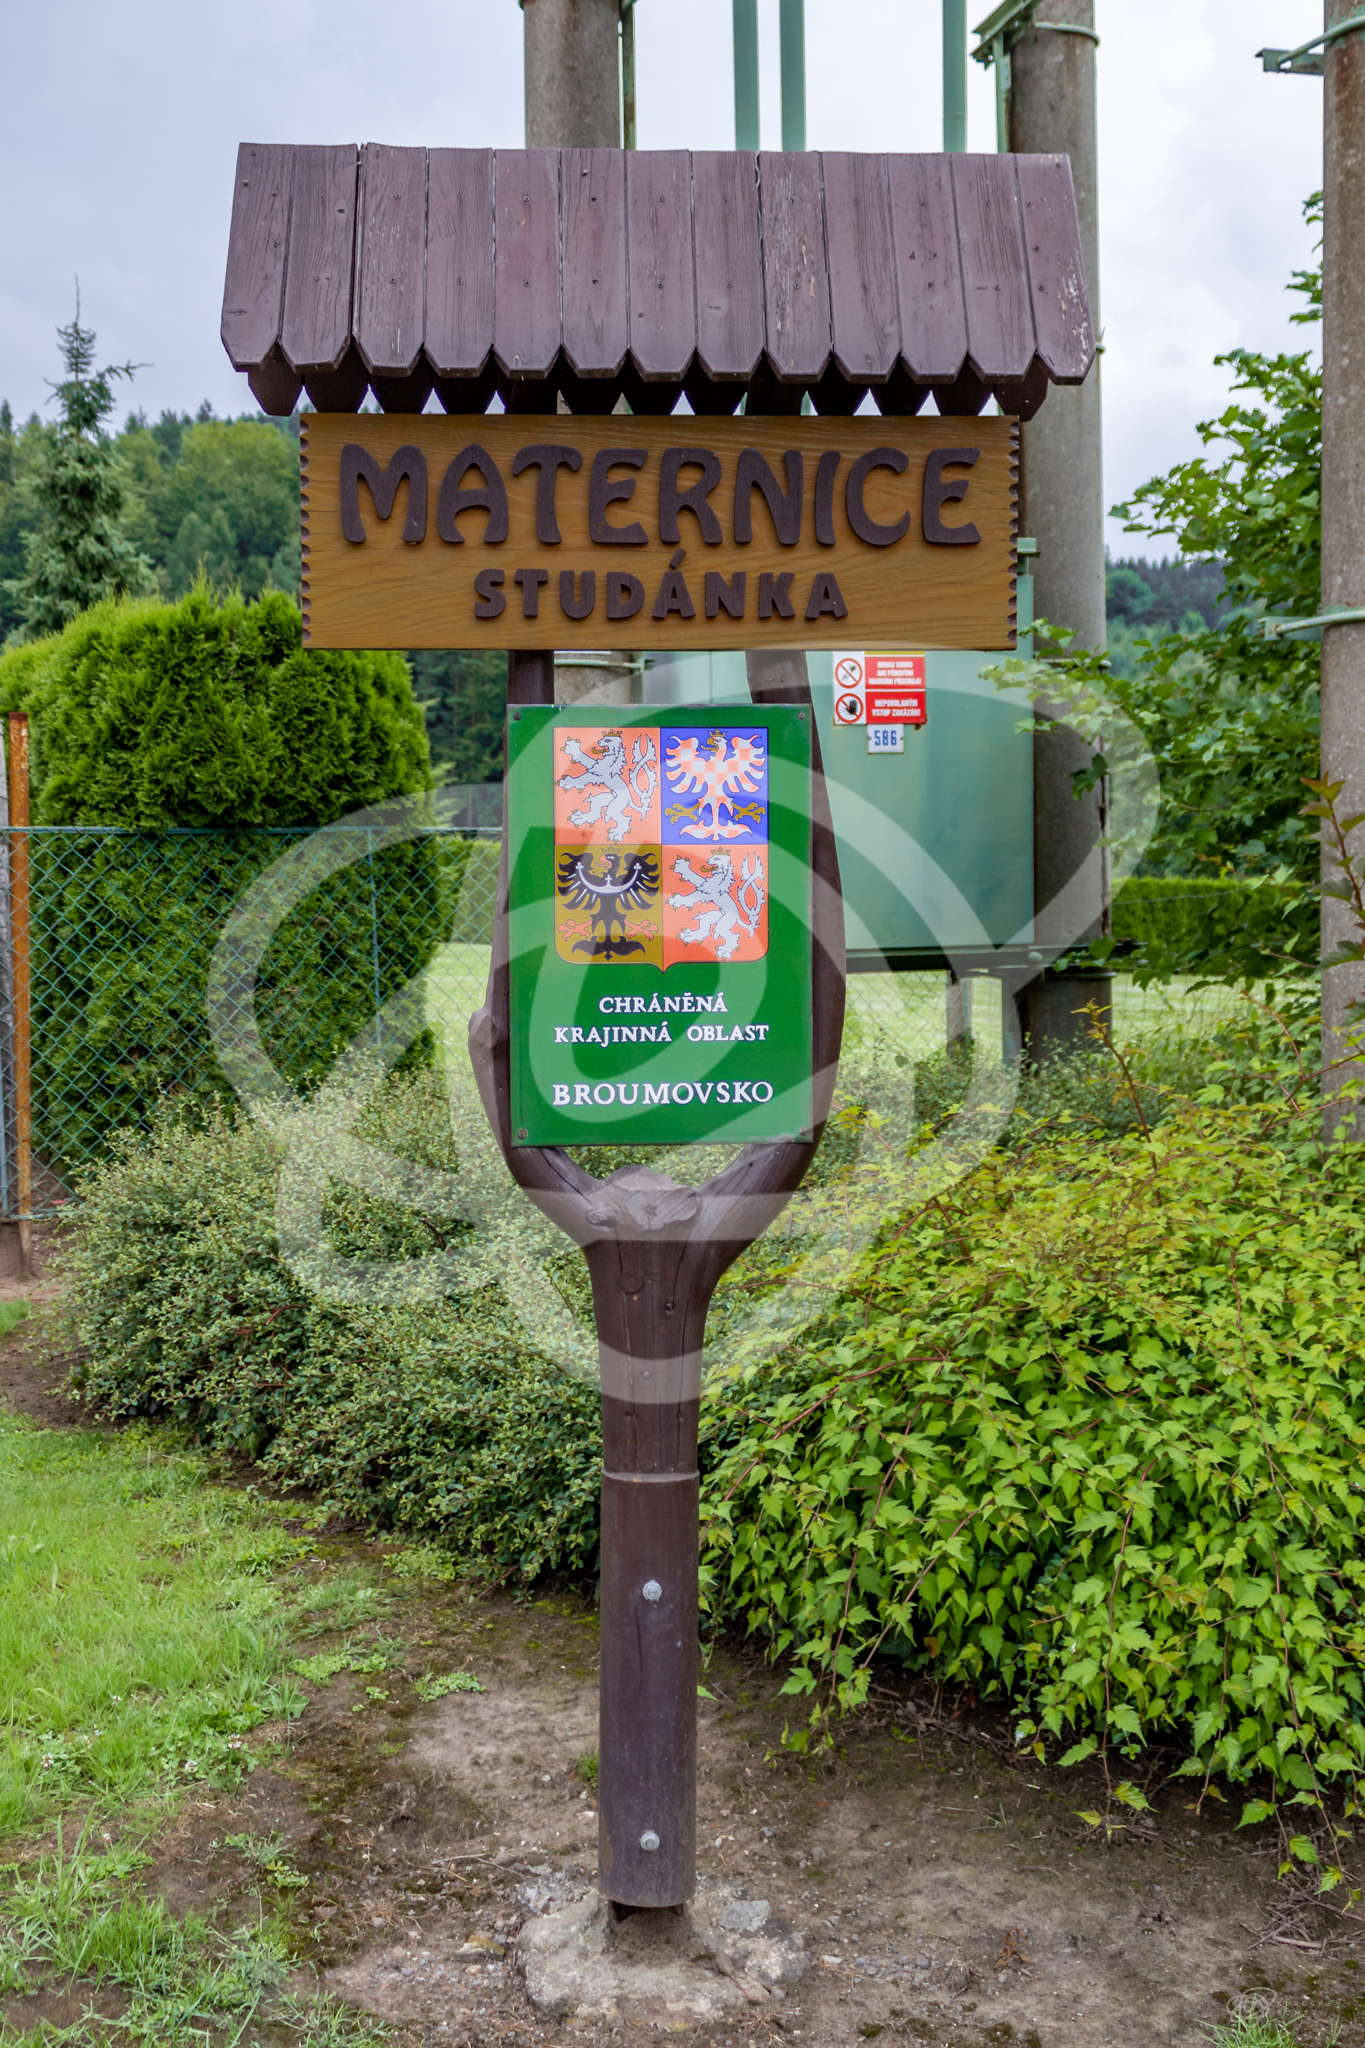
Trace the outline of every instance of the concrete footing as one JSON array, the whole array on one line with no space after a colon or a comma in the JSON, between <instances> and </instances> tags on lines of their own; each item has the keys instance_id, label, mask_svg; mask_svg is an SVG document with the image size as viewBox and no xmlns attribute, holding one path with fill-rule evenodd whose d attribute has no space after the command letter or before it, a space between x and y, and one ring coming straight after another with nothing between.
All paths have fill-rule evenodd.
<instances>
[{"instance_id":1,"label":"concrete footing","mask_svg":"<svg viewBox=\"0 0 1365 2048\"><path fill-rule=\"evenodd\" d=\"M686 1907L628 1913L624 1919L596 1890L528 1920L517 1939L516 1952L529 1998L540 2010L561 2017L704 2023L748 2009L773 2010L809 1968L803 1937L770 1910L767 1900L748 1898L743 1888L702 1878L696 1898ZM522 1901L534 1910L539 1901L529 1896Z\"/></svg>"}]
</instances>

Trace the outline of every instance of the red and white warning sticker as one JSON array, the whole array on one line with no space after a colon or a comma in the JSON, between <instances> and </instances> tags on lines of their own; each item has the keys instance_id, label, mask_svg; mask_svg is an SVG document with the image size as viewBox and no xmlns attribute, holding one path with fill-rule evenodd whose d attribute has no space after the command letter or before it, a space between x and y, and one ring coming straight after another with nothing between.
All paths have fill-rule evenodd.
<instances>
[{"instance_id":1,"label":"red and white warning sticker","mask_svg":"<svg viewBox=\"0 0 1365 2048\"><path fill-rule=\"evenodd\" d=\"M833 656L835 725L925 725L927 718L926 655L923 651L838 651Z\"/></svg>"},{"instance_id":2,"label":"red and white warning sticker","mask_svg":"<svg viewBox=\"0 0 1365 2048\"><path fill-rule=\"evenodd\" d=\"M835 725L853 726L866 724L866 710L864 690L865 674L865 655L860 652L836 652L833 659L834 688L833 715Z\"/></svg>"}]
</instances>

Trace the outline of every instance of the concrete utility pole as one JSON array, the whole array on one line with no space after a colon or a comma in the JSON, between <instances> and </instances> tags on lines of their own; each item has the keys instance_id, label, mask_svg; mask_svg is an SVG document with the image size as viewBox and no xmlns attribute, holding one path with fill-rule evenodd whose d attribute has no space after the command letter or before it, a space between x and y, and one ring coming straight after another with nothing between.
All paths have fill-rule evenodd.
<instances>
[{"instance_id":1,"label":"concrete utility pole","mask_svg":"<svg viewBox=\"0 0 1365 2048\"><path fill-rule=\"evenodd\" d=\"M634 144L633 1L623 9L619 0L523 0L526 148L618 148L622 146L621 36L624 28L630 36L630 59L627 69L627 146ZM576 659L556 658L552 701L626 704L640 699L640 673L629 654L602 649Z\"/></svg>"},{"instance_id":2,"label":"concrete utility pole","mask_svg":"<svg viewBox=\"0 0 1365 2048\"><path fill-rule=\"evenodd\" d=\"M1323 438L1322 473L1322 609L1365 606L1365 32L1357 31L1329 40L1324 51ZM1365 811L1365 621L1327 628L1321 636L1321 774L1344 782L1339 809L1345 817ZM1325 1058L1341 1057L1347 1008L1365 994L1359 965L1329 969L1324 978ZM1323 898L1321 938L1324 957L1343 941L1359 938L1348 905L1330 896ZM1360 12L1359 0L1326 0L1325 31ZM1324 859L1324 879L1336 879L1337 871ZM1363 833L1359 828L1350 838L1358 852ZM1327 1091L1347 1078L1339 1071Z\"/></svg>"},{"instance_id":3,"label":"concrete utility pole","mask_svg":"<svg viewBox=\"0 0 1365 2048\"><path fill-rule=\"evenodd\" d=\"M619 0L523 0L525 69L525 139L527 148L618 148L622 146L619 56Z\"/></svg>"},{"instance_id":4,"label":"concrete utility pole","mask_svg":"<svg viewBox=\"0 0 1365 2048\"><path fill-rule=\"evenodd\" d=\"M1106 644L1100 372L1098 361L1081 387L1053 387L1040 413L1022 429L1020 532L1038 540L1034 590L1035 614L1074 629L1078 646L1103 650ZM1099 330L1095 0L1040 0L1009 43L1009 147L1016 152L1066 153L1071 160L1092 318ZM1041 948L1100 937L1107 915L1107 871L1099 840L1103 824L1103 787L1075 799L1072 772L1090 767L1092 750L1069 729L1058 725L1034 738L1035 940ZM1108 1007L1110 976L1070 972L1040 976L1022 992L1021 1020L1031 1055L1039 1059L1083 1040L1090 1024L1083 1007L1092 1000Z\"/></svg>"}]
</instances>

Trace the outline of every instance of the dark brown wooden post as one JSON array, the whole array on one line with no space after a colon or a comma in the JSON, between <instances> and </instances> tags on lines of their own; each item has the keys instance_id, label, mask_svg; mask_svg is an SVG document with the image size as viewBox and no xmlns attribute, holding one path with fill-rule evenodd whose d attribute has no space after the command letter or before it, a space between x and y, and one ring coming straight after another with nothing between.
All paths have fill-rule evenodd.
<instances>
[{"instance_id":1,"label":"dark brown wooden post","mask_svg":"<svg viewBox=\"0 0 1365 2048\"><path fill-rule=\"evenodd\" d=\"M554 653L549 650L508 652L508 704L547 705L555 701Z\"/></svg>"},{"instance_id":2,"label":"dark brown wooden post","mask_svg":"<svg viewBox=\"0 0 1365 2048\"><path fill-rule=\"evenodd\" d=\"M712 1292L727 1267L773 1220L800 1183L823 1133L836 1073L844 1010L844 935L837 857L803 653L764 653L746 657L753 700L803 706L812 720L813 1133L810 1140L754 1144L721 1174L694 1190L648 1168L627 1168L599 1181L557 1148L514 1147L511 1142L507 836L504 828L492 965L486 1002L470 1023L471 1058L484 1106L511 1173L528 1194L586 1252L599 1347L604 1440L601 1599L599 1887L606 1897L633 1908L681 1905L695 1890L695 1816L698 1498L697 1437L704 1328ZM552 656L509 655L510 704L553 701Z\"/></svg>"}]
</instances>

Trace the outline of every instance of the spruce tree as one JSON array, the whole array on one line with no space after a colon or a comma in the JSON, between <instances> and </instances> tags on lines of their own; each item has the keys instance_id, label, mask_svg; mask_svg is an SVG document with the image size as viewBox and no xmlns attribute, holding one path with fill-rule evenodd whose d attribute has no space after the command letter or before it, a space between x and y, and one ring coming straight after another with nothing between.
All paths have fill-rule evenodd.
<instances>
[{"instance_id":1,"label":"spruce tree","mask_svg":"<svg viewBox=\"0 0 1365 2048\"><path fill-rule=\"evenodd\" d=\"M42 519L37 531L25 536L26 571L10 586L18 603L24 638L35 639L59 631L95 602L120 594L142 595L156 588L151 566L129 540L124 529L127 495L122 461L104 425L114 407L113 381L134 376L132 363L94 368L96 334L81 327L78 291L75 319L57 332L66 377L52 387L61 416L26 487Z\"/></svg>"}]
</instances>

